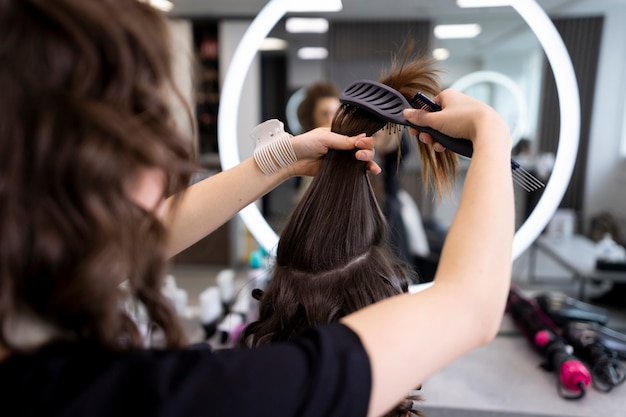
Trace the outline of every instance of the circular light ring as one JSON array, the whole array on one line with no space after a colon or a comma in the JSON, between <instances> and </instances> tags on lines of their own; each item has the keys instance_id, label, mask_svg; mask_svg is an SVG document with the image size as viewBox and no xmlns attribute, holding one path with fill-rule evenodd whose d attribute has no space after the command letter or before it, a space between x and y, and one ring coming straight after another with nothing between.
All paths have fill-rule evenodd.
<instances>
[{"instance_id":1,"label":"circular light ring","mask_svg":"<svg viewBox=\"0 0 626 417\"><path fill-rule=\"evenodd\" d=\"M548 16L534 0L514 0L511 4L533 31L543 48L554 74L559 101L560 117L560 129L558 145L552 173L541 197L531 214L516 232L513 244L513 259L517 259L536 240L555 213L564 195L573 172L579 145L580 125L580 99L577 81L572 62L566 47L558 31Z\"/></svg>"},{"instance_id":2,"label":"circular light ring","mask_svg":"<svg viewBox=\"0 0 626 417\"><path fill-rule=\"evenodd\" d=\"M537 238L557 210L565 192L573 171L579 142L580 122L580 104L579 93L575 74L571 60L563 41L551 20L535 0L512 0L511 5L527 23L541 44L554 73L559 100L560 114L560 130L558 146L552 174L541 197L533 211L520 228L516 231L513 243L513 260L517 259ZM289 0L270 0L252 22L235 51L223 84L218 117L218 137L220 161L223 169L228 169L240 163L237 141L237 117L244 79L262 41L288 10ZM238 213L247 227L260 245L268 251L274 251L278 242L278 236L264 218L255 204L251 204Z\"/></svg>"},{"instance_id":3,"label":"circular light ring","mask_svg":"<svg viewBox=\"0 0 626 417\"><path fill-rule=\"evenodd\" d=\"M306 87L302 87L294 92L290 97L287 102L286 109L286 121L292 134L296 135L302 133L303 129L301 125L297 114L298 108L303 101L306 97L306 93L307 91Z\"/></svg>"},{"instance_id":4,"label":"circular light ring","mask_svg":"<svg viewBox=\"0 0 626 417\"><path fill-rule=\"evenodd\" d=\"M238 123L237 118L243 85L246 75L263 40L270 32L286 12L289 0L271 0L260 12L250 25L236 49L224 79L218 113L218 140L220 164L223 170L229 169L240 163L240 159L237 141L239 136L237 130ZM257 206L253 203L241 210L239 214L247 228L258 243L269 252L274 252L278 242L278 237L261 213Z\"/></svg>"},{"instance_id":5,"label":"circular light ring","mask_svg":"<svg viewBox=\"0 0 626 417\"><path fill-rule=\"evenodd\" d=\"M528 131L528 113L527 109L528 105L525 97L520 87L512 79L501 73L493 71L477 71L466 75L460 78L451 85L451 88L464 92L473 86L485 83L498 85L504 88L513 95L515 102L517 114L515 125L511 131L513 146L523 137L527 135Z\"/></svg>"}]
</instances>

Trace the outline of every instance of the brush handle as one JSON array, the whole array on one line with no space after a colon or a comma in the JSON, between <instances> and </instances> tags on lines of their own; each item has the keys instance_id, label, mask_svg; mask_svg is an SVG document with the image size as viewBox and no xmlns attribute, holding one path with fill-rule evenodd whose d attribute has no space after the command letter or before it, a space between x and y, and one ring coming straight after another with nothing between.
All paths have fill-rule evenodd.
<instances>
[{"instance_id":1,"label":"brush handle","mask_svg":"<svg viewBox=\"0 0 626 417\"><path fill-rule=\"evenodd\" d=\"M455 139L431 128L411 126L428 133L439 143L458 154L470 158L473 153L473 146L470 140L464 139ZM441 106L433 101L421 92L417 92L415 96L411 99L410 104L413 108L422 109L431 112L437 112L442 110Z\"/></svg>"},{"instance_id":2,"label":"brush handle","mask_svg":"<svg viewBox=\"0 0 626 417\"><path fill-rule=\"evenodd\" d=\"M467 139L459 139L451 137L436 130L429 127L417 126L412 124L408 124L412 127L416 129L430 134L434 140L444 146L448 149L458 154L466 157L471 159L473 152L473 145L471 141Z\"/></svg>"}]
</instances>

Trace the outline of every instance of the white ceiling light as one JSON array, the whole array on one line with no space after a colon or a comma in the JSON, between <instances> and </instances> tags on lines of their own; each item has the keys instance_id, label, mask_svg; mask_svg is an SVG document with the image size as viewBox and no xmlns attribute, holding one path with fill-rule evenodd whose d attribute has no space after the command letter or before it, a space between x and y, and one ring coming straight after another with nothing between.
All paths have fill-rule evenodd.
<instances>
[{"instance_id":1,"label":"white ceiling light","mask_svg":"<svg viewBox=\"0 0 626 417\"><path fill-rule=\"evenodd\" d=\"M435 48L432 53L433 56L436 60L443 61L449 58L450 54L449 50L445 48Z\"/></svg>"},{"instance_id":2,"label":"white ceiling light","mask_svg":"<svg viewBox=\"0 0 626 417\"><path fill-rule=\"evenodd\" d=\"M288 46L288 42L282 39L278 38L269 37L264 39L259 47L259 51L272 51L285 50Z\"/></svg>"},{"instance_id":3,"label":"white ceiling light","mask_svg":"<svg viewBox=\"0 0 626 417\"><path fill-rule=\"evenodd\" d=\"M307 60L322 60L328 58L328 52L327 48L323 47L303 47L298 50L297 55L300 59Z\"/></svg>"},{"instance_id":4,"label":"white ceiling light","mask_svg":"<svg viewBox=\"0 0 626 417\"><path fill-rule=\"evenodd\" d=\"M326 33L329 27L329 23L327 19L323 18L299 18L294 17L286 19L286 28L287 32L292 33Z\"/></svg>"},{"instance_id":5,"label":"white ceiling light","mask_svg":"<svg viewBox=\"0 0 626 417\"><path fill-rule=\"evenodd\" d=\"M341 0L291 0L287 7L287 11L292 12L338 12L342 10L343 6Z\"/></svg>"},{"instance_id":6,"label":"white ceiling light","mask_svg":"<svg viewBox=\"0 0 626 417\"><path fill-rule=\"evenodd\" d=\"M174 6L172 2L167 0L138 0L149 4L155 8L165 12L168 12L172 10Z\"/></svg>"},{"instance_id":7,"label":"white ceiling light","mask_svg":"<svg viewBox=\"0 0 626 417\"><path fill-rule=\"evenodd\" d=\"M488 7L492 7L511 6L511 0L457 0L457 6L461 8L473 8Z\"/></svg>"},{"instance_id":8,"label":"white ceiling light","mask_svg":"<svg viewBox=\"0 0 626 417\"><path fill-rule=\"evenodd\" d=\"M479 35L482 29L480 25L476 24L449 24L447 25L436 25L434 29L434 35L439 39L464 39L473 38Z\"/></svg>"}]
</instances>

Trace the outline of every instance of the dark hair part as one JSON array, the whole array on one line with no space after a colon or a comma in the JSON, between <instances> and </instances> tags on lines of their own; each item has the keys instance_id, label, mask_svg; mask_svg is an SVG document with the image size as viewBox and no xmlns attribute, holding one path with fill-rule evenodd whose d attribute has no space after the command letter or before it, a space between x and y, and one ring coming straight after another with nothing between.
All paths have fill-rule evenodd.
<instances>
[{"instance_id":1,"label":"dark hair part","mask_svg":"<svg viewBox=\"0 0 626 417\"><path fill-rule=\"evenodd\" d=\"M324 98L339 98L339 92L337 88L333 83L325 81L321 81L312 85L307 88L305 97L298 107L297 112L298 119L304 131L308 131L316 128L314 120L314 115L315 107L318 101Z\"/></svg>"},{"instance_id":2,"label":"dark hair part","mask_svg":"<svg viewBox=\"0 0 626 417\"><path fill-rule=\"evenodd\" d=\"M0 0L0 151L0 323L25 313L37 317L72 339L89 339L114 349L143 344L135 323L122 308L126 295L119 285L127 279L131 298L143 303L152 322L162 328L168 346L183 345L185 338L172 307L160 292L165 266L166 229L156 215L139 207L128 193L128 182L144 168L157 168L167 175L166 191L172 193L184 190L195 167L192 161L193 145L177 131L165 91L177 92L172 80L168 27L162 14L143 2L123 0L90 1L78 0ZM21 350L2 327L0 331L0 343L12 350Z\"/></svg>"}]
</instances>

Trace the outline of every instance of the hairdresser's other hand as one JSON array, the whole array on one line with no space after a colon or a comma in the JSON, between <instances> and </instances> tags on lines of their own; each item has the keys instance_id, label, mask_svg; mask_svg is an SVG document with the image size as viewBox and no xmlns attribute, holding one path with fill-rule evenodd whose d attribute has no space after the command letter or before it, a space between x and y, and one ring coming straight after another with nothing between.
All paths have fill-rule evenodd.
<instances>
[{"instance_id":1,"label":"hairdresser's other hand","mask_svg":"<svg viewBox=\"0 0 626 417\"><path fill-rule=\"evenodd\" d=\"M380 166L373 161L374 157L374 142L372 137L368 137L364 134L352 137L331 132L328 128L317 128L303 134L292 137L291 141L297 156L298 161L288 167L290 176L302 175L311 176L316 174L320 166L323 156L327 153L329 149L346 150L356 149L355 158L366 162L368 171L378 175L381 171Z\"/></svg>"},{"instance_id":2,"label":"hairdresser's other hand","mask_svg":"<svg viewBox=\"0 0 626 417\"><path fill-rule=\"evenodd\" d=\"M490 135L481 135L479 130L488 128L501 131L504 138L508 137L508 126L494 109L480 101L452 89L446 89L433 99L443 108L438 112L428 112L424 110L410 109L404 109L404 115L409 121L418 126L429 126L452 137L471 139L476 147L477 141L484 137L490 137ZM442 145L434 142L431 136L424 132L419 132L411 127L411 133L417 135L420 141L432 145L437 152L445 149Z\"/></svg>"}]
</instances>

